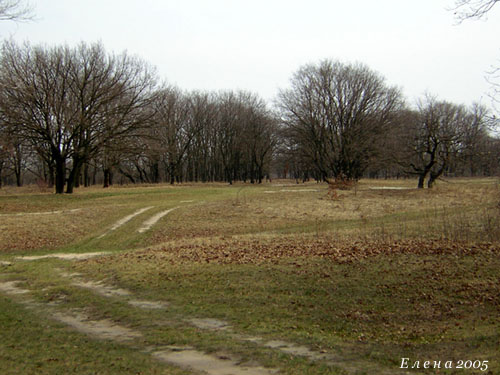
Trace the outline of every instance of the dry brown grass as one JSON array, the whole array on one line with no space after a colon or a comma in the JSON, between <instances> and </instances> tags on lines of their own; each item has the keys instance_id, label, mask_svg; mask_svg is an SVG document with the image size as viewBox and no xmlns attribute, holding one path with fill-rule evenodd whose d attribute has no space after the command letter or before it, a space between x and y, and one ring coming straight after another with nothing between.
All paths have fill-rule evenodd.
<instances>
[{"instance_id":1,"label":"dry brown grass","mask_svg":"<svg viewBox=\"0 0 500 375\"><path fill-rule=\"evenodd\" d=\"M329 199L327 185L313 183L301 184L279 183L256 186L240 184L232 186L194 184L189 186L157 186L123 187L104 190L100 188L81 189L73 196L55 196L51 194L28 193L26 189L12 189L13 193L0 195L0 251L55 248L72 244L78 247L78 241L100 236L115 221L141 207L151 206L156 208L180 206L144 236L138 236L134 228L143 218L137 218L137 223L131 223L112 239L100 245L111 248L133 248L189 241L218 241L220 237L273 238L277 235L305 234L330 235L341 240L390 241L412 239L432 239L466 241L495 241L500 239L500 211L498 207L499 185L495 179L457 179L450 182L440 181L434 189L416 189L414 180L361 180L352 190L340 190L336 200ZM52 210L63 210L61 214L16 216L17 213L47 212ZM69 212L77 207L81 211ZM193 203L179 203L186 200Z\"/></svg>"},{"instance_id":2,"label":"dry brown grass","mask_svg":"<svg viewBox=\"0 0 500 375\"><path fill-rule=\"evenodd\" d=\"M280 233L333 233L340 238L378 239L431 238L465 240L492 240L500 237L496 229L500 215L495 205L498 188L494 180L457 180L452 183L442 183L432 190L412 189L414 181L361 181L355 189L339 192L339 199L333 200L328 198L326 185L306 184L284 190L276 188L274 194L241 193L237 201L224 200L195 206L178 211L164 226L157 228L149 244L158 244L168 241L221 236L250 235ZM373 190L387 185L399 188L409 188L400 190Z\"/></svg>"},{"instance_id":3,"label":"dry brown grass","mask_svg":"<svg viewBox=\"0 0 500 375\"><path fill-rule=\"evenodd\" d=\"M49 249L53 249L73 243L75 240L82 239L92 233L100 230L101 217L109 215L111 210L107 208L97 210L95 209L87 208L76 211L70 211L70 210L52 213L48 212L41 214L5 214L0 217L0 252L10 252Z\"/></svg>"}]
</instances>

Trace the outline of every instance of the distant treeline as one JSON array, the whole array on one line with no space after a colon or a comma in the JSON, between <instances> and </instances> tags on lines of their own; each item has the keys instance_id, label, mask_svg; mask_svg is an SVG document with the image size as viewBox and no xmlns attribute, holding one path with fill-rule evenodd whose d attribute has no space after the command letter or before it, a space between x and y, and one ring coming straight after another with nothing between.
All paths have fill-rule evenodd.
<instances>
[{"instance_id":1,"label":"distant treeline","mask_svg":"<svg viewBox=\"0 0 500 375\"><path fill-rule=\"evenodd\" d=\"M142 60L124 54L116 55L107 53L101 44L51 47L4 42L0 57L0 184L40 183L54 188L57 193L70 192L80 185L131 183L242 181L260 183L266 178L293 178L302 180L357 179L361 177L392 177L419 176L419 187L430 186L440 175L467 176L483 176L498 175L500 171L500 140L489 133L497 122L484 106L473 104L468 107L443 101L427 94L415 107L408 105L399 89L387 85L383 77L361 64L348 64L327 60L300 68L292 77L290 87L280 92L272 108L256 94L243 91L205 92L187 92L161 82L154 69Z\"/></svg>"}]
</instances>

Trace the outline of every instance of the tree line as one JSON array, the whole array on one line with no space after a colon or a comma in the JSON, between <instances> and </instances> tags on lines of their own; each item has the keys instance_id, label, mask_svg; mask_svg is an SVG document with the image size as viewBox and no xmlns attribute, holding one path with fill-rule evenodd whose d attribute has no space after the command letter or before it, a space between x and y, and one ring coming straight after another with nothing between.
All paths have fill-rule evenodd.
<instances>
[{"instance_id":1,"label":"tree line","mask_svg":"<svg viewBox=\"0 0 500 375\"><path fill-rule=\"evenodd\" d=\"M305 180L358 179L364 176L389 177L418 176L420 188L426 180L429 188L440 175L494 175L499 173L500 141L489 133L496 120L483 105L473 104L468 107L447 102L427 95L415 106L408 105L399 89L387 84L382 76L365 65L326 60L301 67L293 76L289 88L281 91L272 107L256 94L244 91L188 92L162 82L153 67L137 57L107 53L101 44L81 44L73 48L66 46L19 45L9 40L2 45L0 57L0 183L14 183L20 186L28 179L54 188L57 193L72 193L76 187L101 183L106 187L117 181L131 183L242 181L261 183L265 178L288 177Z\"/></svg>"}]
</instances>

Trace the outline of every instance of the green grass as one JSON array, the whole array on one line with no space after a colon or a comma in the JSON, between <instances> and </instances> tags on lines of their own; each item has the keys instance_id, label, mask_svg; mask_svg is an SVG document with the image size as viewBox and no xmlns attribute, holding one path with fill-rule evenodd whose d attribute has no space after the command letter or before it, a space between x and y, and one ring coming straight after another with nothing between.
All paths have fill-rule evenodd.
<instances>
[{"instance_id":1,"label":"green grass","mask_svg":"<svg viewBox=\"0 0 500 375\"><path fill-rule=\"evenodd\" d=\"M14 263L0 266L0 280L18 280L38 305L26 306L27 295L0 295L0 374L92 374L179 374L190 373L153 361L144 348L169 345L193 347L208 353L232 353L243 360L278 369L284 374L380 373L380 369L396 373L403 357L419 360L488 360L490 374L500 374L498 355L500 351L500 264L498 186L494 179L465 180L439 184L435 190L370 190L380 186L412 187L415 181L362 181L355 190L341 192L338 200L327 199L325 185L305 184L305 188L319 191L286 193L280 185L240 186L205 185L82 189L72 196L25 193L21 190L0 194L0 260ZM75 331L49 318L55 311L82 310L93 319L108 319L141 332L143 337L128 345L99 340ZM125 296L105 297L73 284L57 270L82 273L82 277L129 290L135 299L169 302L168 309L147 310L129 305ZM262 342L279 339L305 346L319 353L328 353L342 359L338 367L265 347ZM14 259L16 255L110 250L112 255L81 261L47 259L29 262ZM194 318L213 318L229 322L232 331L214 331L197 328L187 321ZM179 206L146 233L139 234L136 229L154 213ZM153 208L99 239L119 219L149 205ZM46 215L15 216L18 213L77 209L80 211ZM241 339L256 336L262 339L260 344ZM436 373L419 369L418 373Z\"/></svg>"},{"instance_id":2,"label":"green grass","mask_svg":"<svg viewBox=\"0 0 500 375\"><path fill-rule=\"evenodd\" d=\"M498 282L500 261L497 253L479 253L468 255L455 254L428 256L401 254L390 257L380 256L353 263L341 264L327 260L310 259L284 260L277 264L243 265L181 265L162 270L156 263L128 259L127 267L121 262L106 262L105 266L118 276L117 283L144 293L153 298L170 300L174 306L172 311L179 316L213 317L231 322L239 332L271 338L276 337L307 345L313 349L344 353L355 361L370 358L395 366L402 357L410 355L415 358L446 358L452 360L471 358L494 361L500 349L498 318L500 311L500 286ZM104 270L99 264L90 261L76 267L97 276ZM493 370L500 371L497 363L492 365Z\"/></svg>"},{"instance_id":3,"label":"green grass","mask_svg":"<svg viewBox=\"0 0 500 375\"><path fill-rule=\"evenodd\" d=\"M157 374L181 375L189 373L172 367L168 367L152 360L149 355L142 353L134 348L105 341L97 341L84 335L71 331L65 326L55 322L43 314L29 310L0 294L0 373L7 375L28 374L34 375L49 374Z\"/></svg>"}]
</instances>

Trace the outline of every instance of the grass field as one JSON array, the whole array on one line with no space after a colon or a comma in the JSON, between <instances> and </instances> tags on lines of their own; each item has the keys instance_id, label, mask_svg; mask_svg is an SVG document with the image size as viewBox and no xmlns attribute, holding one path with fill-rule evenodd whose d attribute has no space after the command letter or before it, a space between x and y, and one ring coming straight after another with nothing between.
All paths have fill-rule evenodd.
<instances>
[{"instance_id":1,"label":"grass field","mask_svg":"<svg viewBox=\"0 0 500 375\"><path fill-rule=\"evenodd\" d=\"M453 179L439 182L434 190L416 190L414 180L362 180L351 190L339 191L336 199L329 198L326 184L298 184L282 181L260 185L238 184L135 186L79 189L75 194L58 196L31 188L1 188L0 194L0 374L191 374L203 370L210 374L487 374L500 374L500 187L497 179ZM456 367L460 360L471 365L487 362L488 369L444 369L446 361ZM423 369L425 361L441 361L441 368ZM409 369L400 369L402 358L409 358ZM57 259L50 254L72 254ZM90 258L87 253L103 253ZM419 368L410 369L419 360Z\"/></svg>"}]
</instances>

